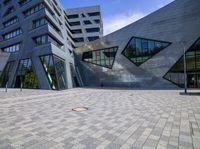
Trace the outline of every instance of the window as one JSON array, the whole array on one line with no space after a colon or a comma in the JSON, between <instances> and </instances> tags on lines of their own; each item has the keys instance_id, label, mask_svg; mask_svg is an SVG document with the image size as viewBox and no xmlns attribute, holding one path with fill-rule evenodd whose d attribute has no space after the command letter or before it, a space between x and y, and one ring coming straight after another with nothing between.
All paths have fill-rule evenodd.
<instances>
[{"instance_id":1,"label":"window","mask_svg":"<svg viewBox=\"0 0 200 149\"><path fill-rule=\"evenodd\" d=\"M63 48L63 44L60 43L53 38L49 35L46 34L35 38L34 39L34 40L37 46L45 45L46 44L51 43L58 47L58 48L62 49Z\"/></svg>"},{"instance_id":2,"label":"window","mask_svg":"<svg viewBox=\"0 0 200 149\"><path fill-rule=\"evenodd\" d=\"M72 38L73 41L78 43L79 42L84 42L84 38Z\"/></svg>"},{"instance_id":3,"label":"window","mask_svg":"<svg viewBox=\"0 0 200 149\"><path fill-rule=\"evenodd\" d=\"M100 28L86 28L86 32L88 33L99 32L100 30Z\"/></svg>"},{"instance_id":4,"label":"window","mask_svg":"<svg viewBox=\"0 0 200 149\"><path fill-rule=\"evenodd\" d=\"M79 15L77 14L73 14L75 15L69 15L67 16L69 20L70 19L74 19L79 17Z\"/></svg>"},{"instance_id":5,"label":"window","mask_svg":"<svg viewBox=\"0 0 200 149\"><path fill-rule=\"evenodd\" d=\"M20 6L22 6L26 4L31 1L33 0L21 0L18 2Z\"/></svg>"},{"instance_id":6,"label":"window","mask_svg":"<svg viewBox=\"0 0 200 149\"><path fill-rule=\"evenodd\" d=\"M13 87L18 88L20 88L21 84L23 85L23 88L38 88L38 83L34 73L31 59L22 59L24 60L20 60L15 76L13 84Z\"/></svg>"},{"instance_id":7,"label":"window","mask_svg":"<svg viewBox=\"0 0 200 149\"><path fill-rule=\"evenodd\" d=\"M91 12L93 13L88 13L89 16L100 16L100 12Z\"/></svg>"},{"instance_id":8,"label":"window","mask_svg":"<svg viewBox=\"0 0 200 149\"><path fill-rule=\"evenodd\" d=\"M100 24L100 20L98 19L97 19L93 21L97 24Z\"/></svg>"},{"instance_id":9,"label":"window","mask_svg":"<svg viewBox=\"0 0 200 149\"><path fill-rule=\"evenodd\" d=\"M122 53L125 57L126 57L136 65L138 66L140 65L149 59L160 51L169 46L171 44L168 42L158 41L154 40L141 38L135 37L131 38L131 39L126 47Z\"/></svg>"},{"instance_id":10,"label":"window","mask_svg":"<svg viewBox=\"0 0 200 149\"><path fill-rule=\"evenodd\" d=\"M51 54L52 55L41 56L40 59L42 63L44 69L47 75L46 75L53 90L57 90L66 89L67 87L66 75L65 68L65 60L62 59L56 56Z\"/></svg>"},{"instance_id":11,"label":"window","mask_svg":"<svg viewBox=\"0 0 200 149\"><path fill-rule=\"evenodd\" d=\"M91 21L87 20L85 20L84 23L86 25L92 24Z\"/></svg>"},{"instance_id":12,"label":"window","mask_svg":"<svg viewBox=\"0 0 200 149\"><path fill-rule=\"evenodd\" d=\"M19 43L12 45L1 49L5 52L11 53L16 52L20 50L20 43Z\"/></svg>"},{"instance_id":13,"label":"window","mask_svg":"<svg viewBox=\"0 0 200 149\"><path fill-rule=\"evenodd\" d=\"M112 69L112 68L114 61L118 48L119 47L110 47L112 48L101 49L92 51L84 52L83 55L82 60L85 62L91 63L97 65L111 69Z\"/></svg>"},{"instance_id":14,"label":"window","mask_svg":"<svg viewBox=\"0 0 200 149\"><path fill-rule=\"evenodd\" d=\"M47 24L47 20L45 18L42 18L38 19L34 21L33 22L33 28L37 28L46 24Z\"/></svg>"},{"instance_id":15,"label":"window","mask_svg":"<svg viewBox=\"0 0 200 149\"><path fill-rule=\"evenodd\" d=\"M8 8L4 15L4 17L7 16L15 11L14 7L12 6Z\"/></svg>"},{"instance_id":16,"label":"window","mask_svg":"<svg viewBox=\"0 0 200 149\"><path fill-rule=\"evenodd\" d=\"M99 39L99 36L95 36L91 37L88 37L88 41L93 41Z\"/></svg>"},{"instance_id":17,"label":"window","mask_svg":"<svg viewBox=\"0 0 200 149\"><path fill-rule=\"evenodd\" d=\"M9 4L11 1L12 0L4 0L3 3L5 5Z\"/></svg>"},{"instance_id":18,"label":"window","mask_svg":"<svg viewBox=\"0 0 200 149\"><path fill-rule=\"evenodd\" d=\"M10 61L12 62L8 62L5 67L0 77L0 87L6 87L6 85L9 80L10 76L11 76L13 67L15 63L14 61Z\"/></svg>"},{"instance_id":19,"label":"window","mask_svg":"<svg viewBox=\"0 0 200 149\"><path fill-rule=\"evenodd\" d=\"M9 20L3 23L4 28L5 28L18 22L20 20L16 17L15 17L13 18L12 18Z\"/></svg>"},{"instance_id":20,"label":"window","mask_svg":"<svg viewBox=\"0 0 200 149\"><path fill-rule=\"evenodd\" d=\"M27 17L43 9L44 7L43 3L41 3L23 12L24 16Z\"/></svg>"},{"instance_id":21,"label":"window","mask_svg":"<svg viewBox=\"0 0 200 149\"><path fill-rule=\"evenodd\" d=\"M17 36L21 34L22 34L22 30L19 28L13 31L3 35L3 39L5 40L16 37Z\"/></svg>"},{"instance_id":22,"label":"window","mask_svg":"<svg viewBox=\"0 0 200 149\"><path fill-rule=\"evenodd\" d=\"M78 21L74 22L69 22L69 25L72 26L79 26L80 24L80 22Z\"/></svg>"},{"instance_id":23,"label":"window","mask_svg":"<svg viewBox=\"0 0 200 149\"><path fill-rule=\"evenodd\" d=\"M200 37L189 49L186 53L186 66L187 80L187 84L188 88L200 88ZM182 56L176 63L166 74L164 77L167 80L171 82L172 82L180 87L184 87L184 56Z\"/></svg>"},{"instance_id":24,"label":"window","mask_svg":"<svg viewBox=\"0 0 200 149\"><path fill-rule=\"evenodd\" d=\"M71 30L71 33L74 34L78 34L82 33L82 30L81 29L77 29L75 30Z\"/></svg>"}]
</instances>

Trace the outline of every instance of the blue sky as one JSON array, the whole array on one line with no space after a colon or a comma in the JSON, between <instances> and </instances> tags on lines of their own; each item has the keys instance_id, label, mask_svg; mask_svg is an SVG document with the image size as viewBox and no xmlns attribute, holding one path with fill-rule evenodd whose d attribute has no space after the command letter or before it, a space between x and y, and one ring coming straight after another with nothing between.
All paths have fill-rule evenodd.
<instances>
[{"instance_id":1,"label":"blue sky","mask_svg":"<svg viewBox=\"0 0 200 149\"><path fill-rule=\"evenodd\" d=\"M73 8L87 6L96 5L100 5L101 7L102 16L103 20L104 28L104 34L108 34L125 26L133 22L162 7L173 1L174 0L60 0L62 4L65 8Z\"/></svg>"}]
</instances>

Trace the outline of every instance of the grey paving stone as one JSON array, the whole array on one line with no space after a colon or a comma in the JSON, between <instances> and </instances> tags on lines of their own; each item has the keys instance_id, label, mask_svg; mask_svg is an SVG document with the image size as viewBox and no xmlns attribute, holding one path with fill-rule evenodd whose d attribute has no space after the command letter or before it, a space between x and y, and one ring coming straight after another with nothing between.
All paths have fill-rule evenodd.
<instances>
[{"instance_id":1,"label":"grey paving stone","mask_svg":"<svg viewBox=\"0 0 200 149\"><path fill-rule=\"evenodd\" d=\"M167 148L171 149L180 148L198 148L200 140L200 96L184 96L179 94L181 90L139 90L91 89L78 88L57 92L53 91L33 90L24 90L20 92L14 89L7 93L1 91L0 102L0 149L30 149L64 148L68 149L79 148L93 149L94 148L101 148L116 149L122 147L134 148L139 149L144 148L148 149L153 148ZM75 112L70 109L81 106L89 107L89 110L84 112Z\"/></svg>"}]
</instances>

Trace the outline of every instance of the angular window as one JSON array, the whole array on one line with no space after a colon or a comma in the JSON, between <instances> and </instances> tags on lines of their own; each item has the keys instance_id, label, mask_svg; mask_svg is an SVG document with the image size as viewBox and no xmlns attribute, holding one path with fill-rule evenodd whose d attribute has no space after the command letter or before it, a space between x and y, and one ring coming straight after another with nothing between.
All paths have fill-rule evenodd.
<instances>
[{"instance_id":1,"label":"angular window","mask_svg":"<svg viewBox=\"0 0 200 149\"><path fill-rule=\"evenodd\" d=\"M41 56L40 58L43 65L44 69L46 73L50 84L52 88L52 89L56 90L60 90L68 88L67 87L66 75L65 68L65 61L62 59L54 55L48 55L44 56Z\"/></svg>"},{"instance_id":2,"label":"angular window","mask_svg":"<svg viewBox=\"0 0 200 149\"><path fill-rule=\"evenodd\" d=\"M12 0L4 0L3 3L4 5L8 5L11 1Z\"/></svg>"},{"instance_id":3,"label":"angular window","mask_svg":"<svg viewBox=\"0 0 200 149\"><path fill-rule=\"evenodd\" d=\"M55 39L49 35L47 34L43 35L42 35L34 38L34 40L37 46L45 45L46 44L51 43L58 47L58 48L63 49L63 44L59 42Z\"/></svg>"},{"instance_id":4,"label":"angular window","mask_svg":"<svg viewBox=\"0 0 200 149\"><path fill-rule=\"evenodd\" d=\"M82 32L82 30L80 29L74 29L76 30L71 30L71 33L74 34L81 34Z\"/></svg>"},{"instance_id":5,"label":"angular window","mask_svg":"<svg viewBox=\"0 0 200 149\"><path fill-rule=\"evenodd\" d=\"M45 8L43 7L45 7L43 3L41 3L23 12L24 16L27 17L43 9Z\"/></svg>"},{"instance_id":6,"label":"angular window","mask_svg":"<svg viewBox=\"0 0 200 149\"><path fill-rule=\"evenodd\" d=\"M112 48L101 49L92 51L84 52L83 55L82 60L85 62L91 63L97 65L111 69L112 69L112 68L114 61L118 48L119 47L110 47Z\"/></svg>"},{"instance_id":7,"label":"angular window","mask_svg":"<svg viewBox=\"0 0 200 149\"><path fill-rule=\"evenodd\" d=\"M100 16L100 12L91 12L93 13L88 13L89 16Z\"/></svg>"},{"instance_id":8,"label":"angular window","mask_svg":"<svg viewBox=\"0 0 200 149\"><path fill-rule=\"evenodd\" d=\"M67 16L69 20L70 19L74 19L79 17L79 15L77 14L73 14L75 15L69 15Z\"/></svg>"},{"instance_id":9,"label":"angular window","mask_svg":"<svg viewBox=\"0 0 200 149\"><path fill-rule=\"evenodd\" d=\"M13 17L15 18L12 18L7 21L3 23L4 28L8 27L9 26L18 22L19 21L18 17Z\"/></svg>"},{"instance_id":10,"label":"angular window","mask_svg":"<svg viewBox=\"0 0 200 149\"><path fill-rule=\"evenodd\" d=\"M126 47L122 53L125 57L126 57L136 65L139 66L146 61L162 50L169 46L172 43L167 42L151 40L152 39L146 39L134 37L131 39Z\"/></svg>"},{"instance_id":11,"label":"angular window","mask_svg":"<svg viewBox=\"0 0 200 149\"><path fill-rule=\"evenodd\" d=\"M15 11L14 7L12 5L11 8L10 6L6 12L5 11L4 17L10 14Z\"/></svg>"},{"instance_id":12,"label":"angular window","mask_svg":"<svg viewBox=\"0 0 200 149\"><path fill-rule=\"evenodd\" d=\"M84 42L84 38L72 38L73 41L79 43L80 42Z\"/></svg>"},{"instance_id":13,"label":"angular window","mask_svg":"<svg viewBox=\"0 0 200 149\"><path fill-rule=\"evenodd\" d=\"M20 49L20 44L22 43L18 43L4 48L1 49L5 52L11 53L16 52L18 52Z\"/></svg>"},{"instance_id":14,"label":"angular window","mask_svg":"<svg viewBox=\"0 0 200 149\"><path fill-rule=\"evenodd\" d=\"M84 21L83 21L85 25L89 25L93 23L90 22L92 21L86 20Z\"/></svg>"},{"instance_id":15,"label":"angular window","mask_svg":"<svg viewBox=\"0 0 200 149\"><path fill-rule=\"evenodd\" d=\"M99 32L100 30L100 28L86 28L86 32L88 33Z\"/></svg>"},{"instance_id":16,"label":"angular window","mask_svg":"<svg viewBox=\"0 0 200 149\"><path fill-rule=\"evenodd\" d=\"M80 21L75 21L77 22L69 22L69 25L72 26L79 26L80 25Z\"/></svg>"},{"instance_id":17,"label":"angular window","mask_svg":"<svg viewBox=\"0 0 200 149\"><path fill-rule=\"evenodd\" d=\"M22 6L26 4L31 1L33 0L19 0L19 2L18 2L20 6Z\"/></svg>"},{"instance_id":18,"label":"angular window","mask_svg":"<svg viewBox=\"0 0 200 149\"><path fill-rule=\"evenodd\" d=\"M5 67L2 74L1 73L0 80L0 87L6 87L7 82L8 82L12 72L13 67L15 63L14 61L10 61L12 62L8 62Z\"/></svg>"},{"instance_id":19,"label":"angular window","mask_svg":"<svg viewBox=\"0 0 200 149\"><path fill-rule=\"evenodd\" d=\"M20 60L15 76L14 83L13 82L13 87L18 88L22 87L21 86L22 83L23 87L24 88L34 88L32 89L38 88L38 84L35 74L33 70L32 62L31 59L22 59L24 60Z\"/></svg>"},{"instance_id":20,"label":"angular window","mask_svg":"<svg viewBox=\"0 0 200 149\"><path fill-rule=\"evenodd\" d=\"M200 38L199 38L186 53L186 63L187 81L187 86L190 88L200 88ZM164 77L167 80L171 82L172 82L180 87L184 87L184 56L182 56L177 62L168 72Z\"/></svg>"},{"instance_id":21,"label":"angular window","mask_svg":"<svg viewBox=\"0 0 200 149\"><path fill-rule=\"evenodd\" d=\"M93 21L97 24L100 24L100 20L98 19L97 19Z\"/></svg>"},{"instance_id":22,"label":"angular window","mask_svg":"<svg viewBox=\"0 0 200 149\"><path fill-rule=\"evenodd\" d=\"M13 38L21 34L22 34L22 32L21 28L17 28L19 29L16 29L10 32L3 35L3 39L6 40L12 38Z\"/></svg>"},{"instance_id":23,"label":"angular window","mask_svg":"<svg viewBox=\"0 0 200 149\"><path fill-rule=\"evenodd\" d=\"M88 37L88 41L93 41L99 39L99 36L91 36L93 37Z\"/></svg>"},{"instance_id":24,"label":"angular window","mask_svg":"<svg viewBox=\"0 0 200 149\"><path fill-rule=\"evenodd\" d=\"M47 24L47 22L46 18L39 18L41 19L34 20L33 23L33 28L38 28L39 27Z\"/></svg>"}]
</instances>

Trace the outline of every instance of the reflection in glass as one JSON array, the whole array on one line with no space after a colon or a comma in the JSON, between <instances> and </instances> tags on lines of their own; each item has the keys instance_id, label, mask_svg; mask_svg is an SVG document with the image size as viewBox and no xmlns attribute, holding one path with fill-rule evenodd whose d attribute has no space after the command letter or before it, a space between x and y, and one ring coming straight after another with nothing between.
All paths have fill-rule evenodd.
<instances>
[{"instance_id":1,"label":"reflection in glass","mask_svg":"<svg viewBox=\"0 0 200 149\"><path fill-rule=\"evenodd\" d=\"M65 61L62 59L54 55L47 55L45 56L41 56L40 58L46 73L49 81L52 88L52 89L57 90L66 89L67 87L66 79L65 68Z\"/></svg>"},{"instance_id":2,"label":"reflection in glass","mask_svg":"<svg viewBox=\"0 0 200 149\"><path fill-rule=\"evenodd\" d=\"M15 76L14 82L13 84L15 88L20 88L21 86L21 84L23 84L23 88L38 88L38 83L34 73L31 59L22 59L24 60L20 60Z\"/></svg>"},{"instance_id":3,"label":"reflection in glass","mask_svg":"<svg viewBox=\"0 0 200 149\"><path fill-rule=\"evenodd\" d=\"M135 64L138 66L140 65L149 59L160 51L164 49L165 48L171 44L168 42L158 41L147 39L140 38L134 37L133 37L129 42L127 46L123 52L121 53L125 56Z\"/></svg>"},{"instance_id":4,"label":"reflection in glass","mask_svg":"<svg viewBox=\"0 0 200 149\"><path fill-rule=\"evenodd\" d=\"M200 38L186 53L186 60L187 78L187 82L188 82L187 86L191 88L200 88ZM169 71L164 77L166 79L172 82L180 87L184 87L184 62L183 55L178 61Z\"/></svg>"},{"instance_id":5,"label":"reflection in glass","mask_svg":"<svg viewBox=\"0 0 200 149\"><path fill-rule=\"evenodd\" d=\"M6 87L7 82L8 82L11 75L11 72L13 68L15 62L13 61L9 62L8 62L5 67L0 77L0 87Z\"/></svg>"},{"instance_id":6,"label":"reflection in glass","mask_svg":"<svg viewBox=\"0 0 200 149\"><path fill-rule=\"evenodd\" d=\"M118 47L114 47L110 48L102 49L92 51L84 52L83 55L82 60L85 62L91 63L97 65L104 67L109 68L111 69L113 65L117 50L118 50Z\"/></svg>"}]
</instances>

